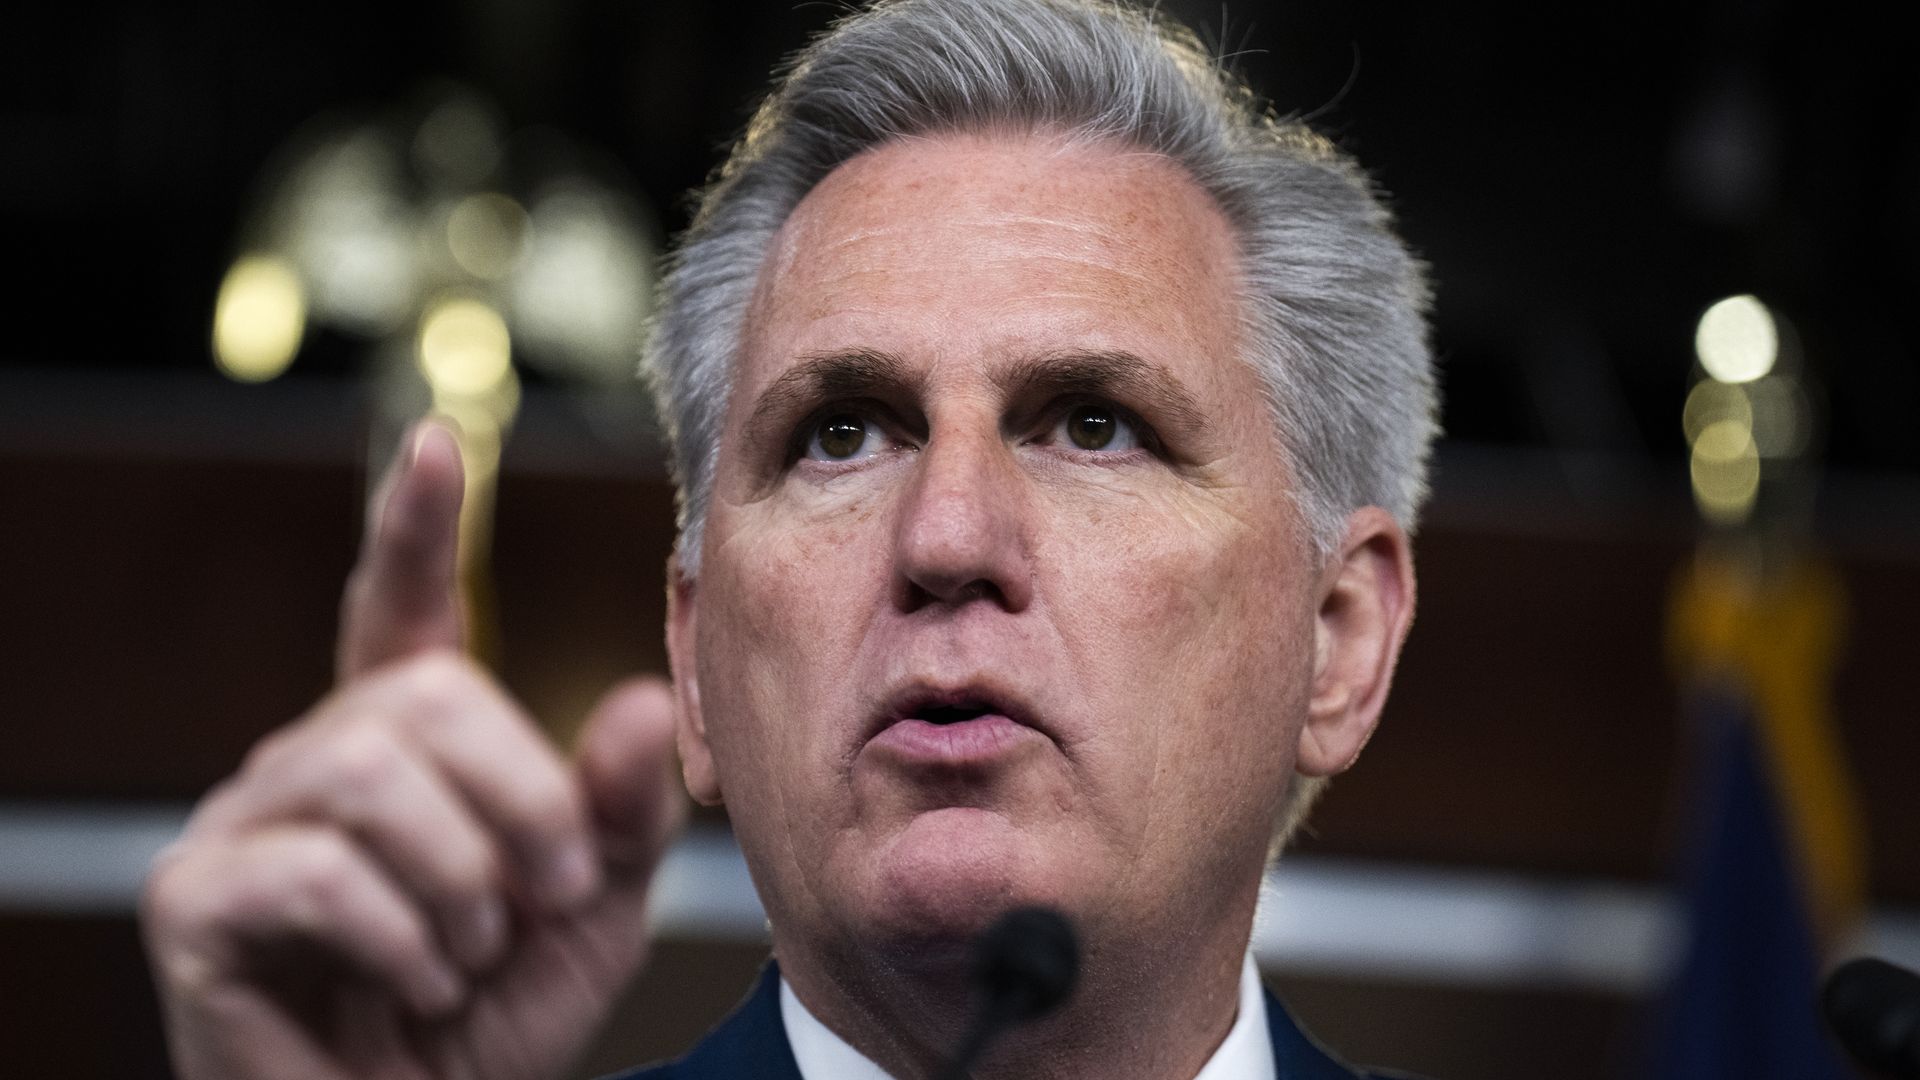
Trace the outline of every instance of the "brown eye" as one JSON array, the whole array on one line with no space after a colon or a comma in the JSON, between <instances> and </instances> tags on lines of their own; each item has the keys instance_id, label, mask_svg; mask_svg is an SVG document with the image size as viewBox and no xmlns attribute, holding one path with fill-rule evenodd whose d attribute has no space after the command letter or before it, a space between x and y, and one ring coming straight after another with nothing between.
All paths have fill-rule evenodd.
<instances>
[{"instance_id":1,"label":"brown eye","mask_svg":"<svg viewBox=\"0 0 1920 1080\"><path fill-rule=\"evenodd\" d=\"M1119 422L1112 409L1083 404L1070 410L1065 419L1066 433L1073 444L1083 450L1104 450L1113 442Z\"/></svg>"},{"instance_id":2,"label":"brown eye","mask_svg":"<svg viewBox=\"0 0 1920 1080\"><path fill-rule=\"evenodd\" d=\"M818 425L809 448L809 457L827 460L848 460L857 455L868 442L868 423L857 415L839 414L825 419Z\"/></svg>"}]
</instances>

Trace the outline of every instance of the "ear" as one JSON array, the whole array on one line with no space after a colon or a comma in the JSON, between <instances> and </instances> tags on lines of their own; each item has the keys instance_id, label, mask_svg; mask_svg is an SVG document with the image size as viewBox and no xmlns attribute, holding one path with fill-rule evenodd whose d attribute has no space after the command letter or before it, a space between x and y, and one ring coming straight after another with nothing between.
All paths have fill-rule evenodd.
<instances>
[{"instance_id":1,"label":"ear","mask_svg":"<svg viewBox=\"0 0 1920 1080\"><path fill-rule=\"evenodd\" d=\"M676 555L669 558L667 569L668 585L667 646L675 700L675 737L686 787L694 800L710 807L724 802L704 724L697 673L697 583L680 572Z\"/></svg>"},{"instance_id":2,"label":"ear","mask_svg":"<svg viewBox=\"0 0 1920 1080\"><path fill-rule=\"evenodd\" d=\"M1409 540L1390 514L1375 506L1352 513L1341 545L1322 572L1316 621L1313 686L1307 722L1302 729L1295 769L1308 776L1332 776L1353 764L1377 725L1398 656L1413 616L1415 587Z\"/></svg>"}]
</instances>

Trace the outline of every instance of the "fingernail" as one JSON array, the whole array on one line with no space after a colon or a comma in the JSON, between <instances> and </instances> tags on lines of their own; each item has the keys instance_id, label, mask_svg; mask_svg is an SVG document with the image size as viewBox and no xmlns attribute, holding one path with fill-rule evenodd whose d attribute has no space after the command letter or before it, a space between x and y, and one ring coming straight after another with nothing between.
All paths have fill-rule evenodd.
<instances>
[{"instance_id":1,"label":"fingernail","mask_svg":"<svg viewBox=\"0 0 1920 1080\"><path fill-rule=\"evenodd\" d=\"M472 970L483 970L499 955L505 944L506 930L506 917L504 907L498 898L490 896L470 904L457 920L454 945L462 962Z\"/></svg>"},{"instance_id":2,"label":"fingernail","mask_svg":"<svg viewBox=\"0 0 1920 1080\"><path fill-rule=\"evenodd\" d=\"M557 910L569 910L588 897L597 886L597 867L588 852L581 847L569 846L550 853L545 859L537 884L538 893L542 901Z\"/></svg>"},{"instance_id":3,"label":"fingernail","mask_svg":"<svg viewBox=\"0 0 1920 1080\"><path fill-rule=\"evenodd\" d=\"M407 460L410 467L416 463L427 439L436 425L433 420L422 420L415 423L412 435Z\"/></svg>"}]
</instances>

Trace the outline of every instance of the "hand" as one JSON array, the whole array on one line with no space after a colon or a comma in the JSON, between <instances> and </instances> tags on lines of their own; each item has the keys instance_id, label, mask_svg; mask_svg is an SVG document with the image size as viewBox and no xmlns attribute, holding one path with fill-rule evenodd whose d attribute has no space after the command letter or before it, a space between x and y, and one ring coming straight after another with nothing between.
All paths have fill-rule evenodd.
<instances>
[{"instance_id":1,"label":"hand","mask_svg":"<svg viewBox=\"0 0 1920 1080\"><path fill-rule=\"evenodd\" d=\"M306 715L258 744L237 774L198 806L181 840L157 861L143 897L142 914L177 1072L185 1080L545 1079L562 1073L645 956L645 893L655 864L682 815L682 798L669 772L672 702L662 682L639 679L610 691L584 726L576 760L564 761L519 707L461 653L454 563L463 469L448 430L430 422L417 427L372 505L364 547L343 604L338 687Z\"/></svg>"}]
</instances>

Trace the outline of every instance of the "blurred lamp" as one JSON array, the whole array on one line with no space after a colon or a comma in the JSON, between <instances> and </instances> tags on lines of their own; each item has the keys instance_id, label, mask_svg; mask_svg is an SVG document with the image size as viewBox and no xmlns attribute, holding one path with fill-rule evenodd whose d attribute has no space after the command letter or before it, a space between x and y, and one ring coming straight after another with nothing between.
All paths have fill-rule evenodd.
<instances>
[{"instance_id":1,"label":"blurred lamp","mask_svg":"<svg viewBox=\"0 0 1920 1080\"><path fill-rule=\"evenodd\" d=\"M299 277L287 260L253 253L237 260L223 279L216 302L213 331L213 348L217 365L227 376L242 382L262 382L280 375L291 363L303 338L306 320L306 296Z\"/></svg>"},{"instance_id":2,"label":"blurred lamp","mask_svg":"<svg viewBox=\"0 0 1920 1080\"><path fill-rule=\"evenodd\" d=\"M1778 331L1772 314L1759 299L1750 294L1725 298L1711 306L1700 317L1695 336L1696 353L1702 366L1711 377L1720 382L1734 384L1750 382L1767 374L1772 370L1779 353Z\"/></svg>"}]
</instances>

